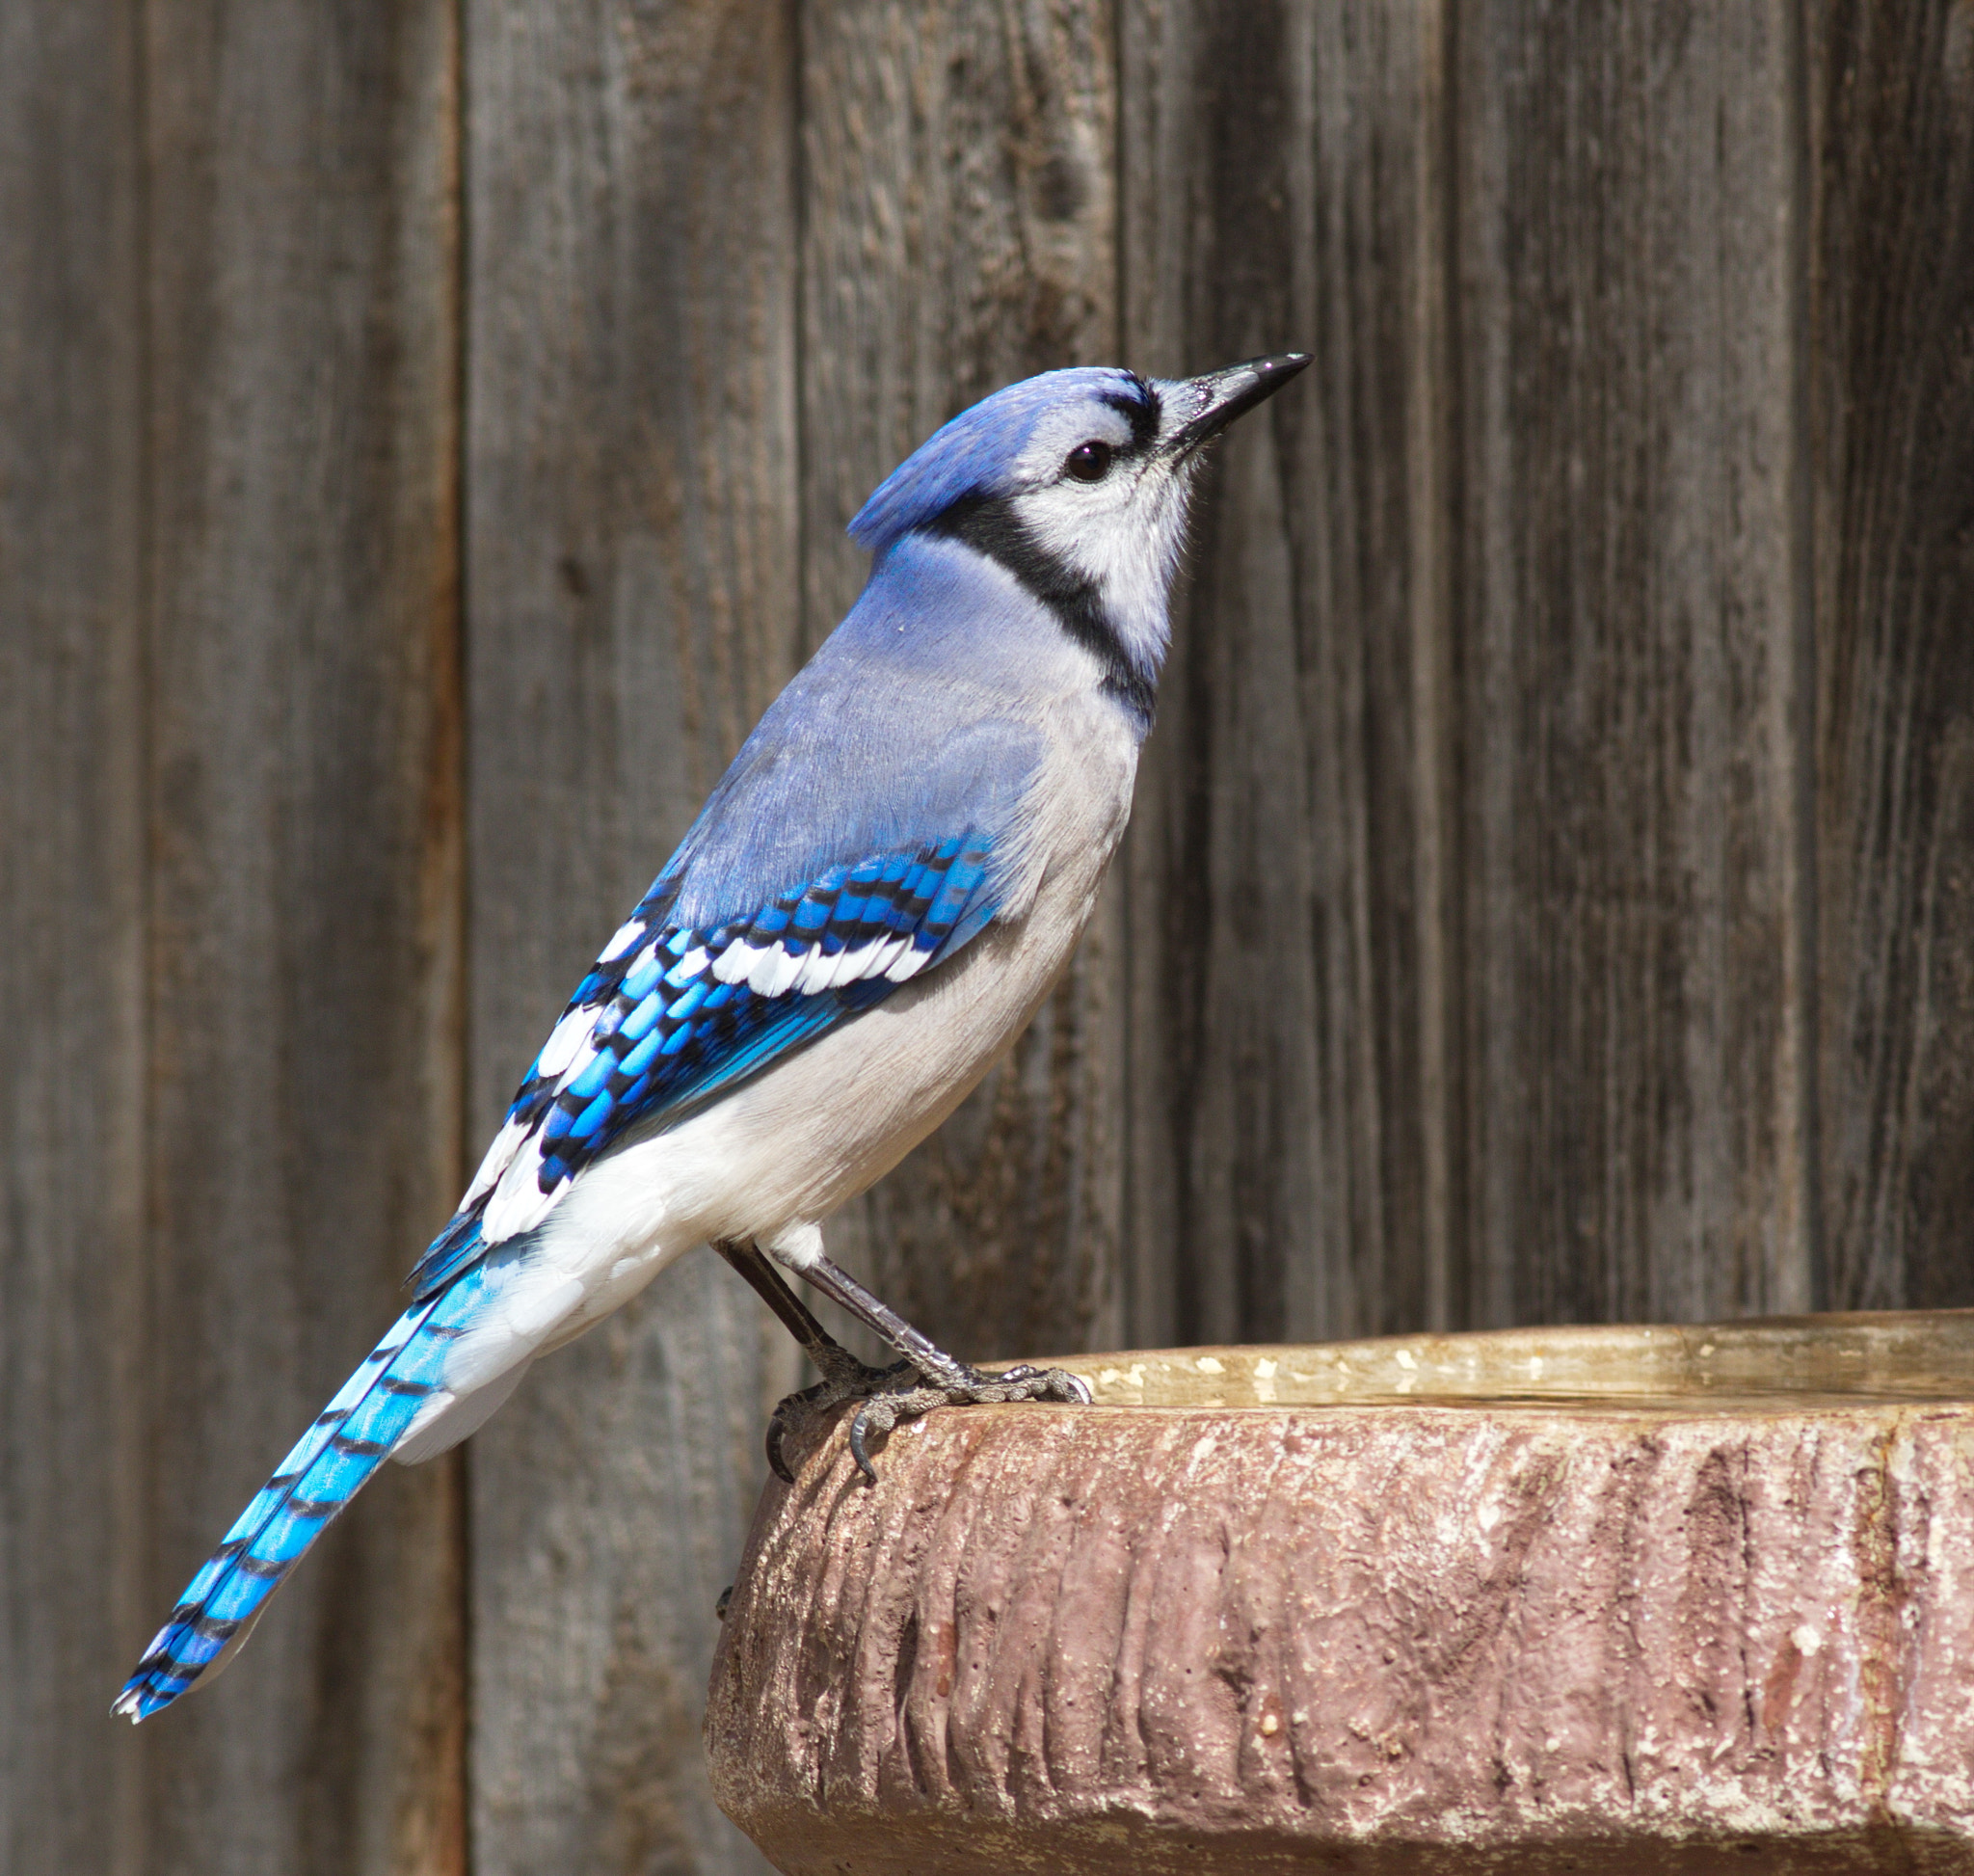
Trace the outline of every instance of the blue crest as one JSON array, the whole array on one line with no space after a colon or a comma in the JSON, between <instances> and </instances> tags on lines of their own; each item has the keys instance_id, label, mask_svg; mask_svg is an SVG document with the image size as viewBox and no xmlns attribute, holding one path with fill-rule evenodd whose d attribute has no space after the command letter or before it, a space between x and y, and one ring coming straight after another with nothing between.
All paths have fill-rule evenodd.
<instances>
[{"instance_id":1,"label":"blue crest","mask_svg":"<svg viewBox=\"0 0 1974 1876\"><path fill-rule=\"evenodd\" d=\"M1141 405L1153 395L1145 381L1125 368L1086 366L1054 370L1005 387L952 418L923 443L881 483L849 524L848 533L862 546L878 554L901 535L937 518L962 496L1005 495L1013 490L1009 471L1027 444L1038 419L1050 412L1080 404Z\"/></svg>"}]
</instances>

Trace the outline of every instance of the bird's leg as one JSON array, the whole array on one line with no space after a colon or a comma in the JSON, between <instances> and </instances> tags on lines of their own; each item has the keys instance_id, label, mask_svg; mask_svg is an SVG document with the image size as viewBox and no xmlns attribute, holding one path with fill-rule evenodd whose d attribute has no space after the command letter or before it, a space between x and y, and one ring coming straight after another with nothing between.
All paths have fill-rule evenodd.
<instances>
[{"instance_id":1,"label":"bird's leg","mask_svg":"<svg viewBox=\"0 0 1974 1876\"><path fill-rule=\"evenodd\" d=\"M793 1484L793 1475L784 1459L783 1444L787 1434L798 1425L844 1400L869 1396L910 1373L910 1365L903 1360L886 1369L871 1369L836 1342L782 1277L765 1254L752 1242L715 1241L712 1247L747 1281L797 1341L824 1379L816 1385L785 1398L777 1405L766 1431L765 1449L770 1467L785 1483Z\"/></svg>"},{"instance_id":2,"label":"bird's leg","mask_svg":"<svg viewBox=\"0 0 1974 1876\"><path fill-rule=\"evenodd\" d=\"M976 1370L945 1353L822 1253L819 1236L797 1246L771 1246L770 1252L899 1352L905 1360L889 1371L864 1370L883 1384L862 1389L867 1397L852 1422L848 1441L853 1458L869 1482L875 1483L876 1473L867 1452L867 1437L943 1406L1051 1400L1086 1406L1092 1397L1086 1383L1067 1371L1021 1365L997 1374ZM915 1370L921 1383L915 1387L902 1384L902 1373ZM789 1300L806 1318L809 1314L791 1295ZM851 1397L840 1391L828 1404Z\"/></svg>"}]
</instances>

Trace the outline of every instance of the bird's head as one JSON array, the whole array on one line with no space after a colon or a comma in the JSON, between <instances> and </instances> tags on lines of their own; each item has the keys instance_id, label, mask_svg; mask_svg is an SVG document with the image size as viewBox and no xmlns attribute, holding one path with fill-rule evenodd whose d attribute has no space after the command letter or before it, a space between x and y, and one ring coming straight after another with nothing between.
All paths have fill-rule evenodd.
<instances>
[{"instance_id":1,"label":"bird's head","mask_svg":"<svg viewBox=\"0 0 1974 1876\"><path fill-rule=\"evenodd\" d=\"M850 523L851 536L879 558L909 534L954 538L1002 564L1103 660L1113 684L1145 718L1166 647L1168 594L1183 540L1187 496L1203 445L1308 364L1306 354L1253 360L1192 379L1158 380L1109 366L1055 370L1007 387L954 417L892 472Z\"/></svg>"}]
</instances>

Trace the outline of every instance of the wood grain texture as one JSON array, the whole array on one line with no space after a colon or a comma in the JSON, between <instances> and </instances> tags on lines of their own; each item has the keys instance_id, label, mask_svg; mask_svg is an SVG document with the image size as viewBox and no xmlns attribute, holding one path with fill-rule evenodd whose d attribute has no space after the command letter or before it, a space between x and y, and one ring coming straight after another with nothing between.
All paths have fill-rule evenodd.
<instances>
[{"instance_id":1,"label":"wood grain texture","mask_svg":"<svg viewBox=\"0 0 1974 1876\"><path fill-rule=\"evenodd\" d=\"M1445 399L1440 9L1430 6L1214 5L1134 0L1124 10L1127 353L1143 367L1178 374L1287 348L1315 354L1310 373L1232 433L1198 505L1193 548L1129 857L1132 1331L1139 1339L1225 1340L1374 1332L1449 1316L1443 1023L1442 855L1445 628Z\"/></svg>"},{"instance_id":2,"label":"wood grain texture","mask_svg":"<svg viewBox=\"0 0 1974 1876\"><path fill-rule=\"evenodd\" d=\"M141 531L139 342L143 293L136 245L139 138L134 44L122 8L82 0L37 0L0 10L0 1867L132 1873L142 1846L142 1757L128 1737L113 1741L106 1713L145 1618L138 1444L143 1411L134 1372L141 1344L144 1086L140 660Z\"/></svg>"},{"instance_id":3,"label":"wood grain texture","mask_svg":"<svg viewBox=\"0 0 1974 1876\"><path fill-rule=\"evenodd\" d=\"M147 10L150 586L147 630L151 952L149 1431L145 1621L119 1639L129 1655L282 1452L393 1317L399 1278L455 1197L461 1169L458 1005L460 816L456 634L453 19L449 8L264 0L239 9L171 0ZM146 1729L147 1868L202 1872L456 1871L463 1854L461 1532L456 1467L383 1478L301 1571L223 1686Z\"/></svg>"},{"instance_id":4,"label":"wood grain texture","mask_svg":"<svg viewBox=\"0 0 1974 1876\"><path fill-rule=\"evenodd\" d=\"M1831 1307L1888 1300L1938 1305L1974 1301L1967 1220L1974 1204L1974 21L1962 6L1814 6L1811 108L1815 221L1812 246L1817 833L1819 875L1821 1178Z\"/></svg>"},{"instance_id":5,"label":"wood grain texture","mask_svg":"<svg viewBox=\"0 0 1974 1876\"><path fill-rule=\"evenodd\" d=\"M742 737L797 662L792 15L767 0L658 5L633 0L469 4L467 588L472 853L470 1083L475 1141L489 1136L571 988L659 869ZM759 1859L711 1804L697 1731L719 1593L728 1582L763 1468L759 1446L767 1405L798 1379L792 1344L726 1268L698 1253L595 1334L542 1365L471 1448L474 1872L760 1870Z\"/></svg>"},{"instance_id":6,"label":"wood grain texture","mask_svg":"<svg viewBox=\"0 0 1974 1876\"><path fill-rule=\"evenodd\" d=\"M1134 1328L1179 1338L1357 1333L1412 1324L1694 1315L1808 1304L1816 1241L1809 1196L1807 813L1801 741L1806 661L1799 506L1796 48L1789 8L1612 8L1567 17L1507 3L1358 10L1145 3L1125 15L1127 301L1148 362L1168 370L1296 343L1318 355L1310 379L1234 435L1206 508L1131 864Z\"/></svg>"},{"instance_id":7,"label":"wood grain texture","mask_svg":"<svg viewBox=\"0 0 1974 1876\"><path fill-rule=\"evenodd\" d=\"M1798 741L1805 663L1799 557L1794 10L1783 4L1567 10L1477 0L1459 9L1454 83L1460 562L1453 634L1458 786L1456 984L1465 1291L1454 1313L1470 1322L1681 1319L1808 1306L1813 1296L1804 1071L1808 1051L1806 805Z\"/></svg>"},{"instance_id":8,"label":"wood grain texture","mask_svg":"<svg viewBox=\"0 0 1974 1876\"><path fill-rule=\"evenodd\" d=\"M1109 9L1094 0L1016 0L977 7L947 0L818 0L802 12L803 585L807 642L819 642L862 589L868 557L842 533L876 482L947 418L1002 385L1048 367L1111 361L1115 348L1114 66ZM1062 983L1025 1037L945 1128L861 1202L846 1209L831 1233L832 1253L925 1332L967 1358L1098 1346L1119 1334L1121 1149L1116 1114L1122 1032L1116 906L1106 902Z\"/></svg>"}]
</instances>

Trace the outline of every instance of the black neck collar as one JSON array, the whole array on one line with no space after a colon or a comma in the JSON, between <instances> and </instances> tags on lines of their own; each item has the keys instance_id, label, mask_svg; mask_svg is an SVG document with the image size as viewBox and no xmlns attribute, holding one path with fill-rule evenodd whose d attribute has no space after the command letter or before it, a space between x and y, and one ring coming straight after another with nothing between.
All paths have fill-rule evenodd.
<instances>
[{"instance_id":1,"label":"black neck collar","mask_svg":"<svg viewBox=\"0 0 1974 1876\"><path fill-rule=\"evenodd\" d=\"M1103 687L1130 713L1142 733L1151 726L1156 701L1156 683L1131 659L1092 580L1046 549L1021 521L1006 498L972 494L959 498L924 527L926 534L960 541L1008 570L1029 594L1049 608L1071 638L1093 654L1104 669Z\"/></svg>"}]
</instances>

